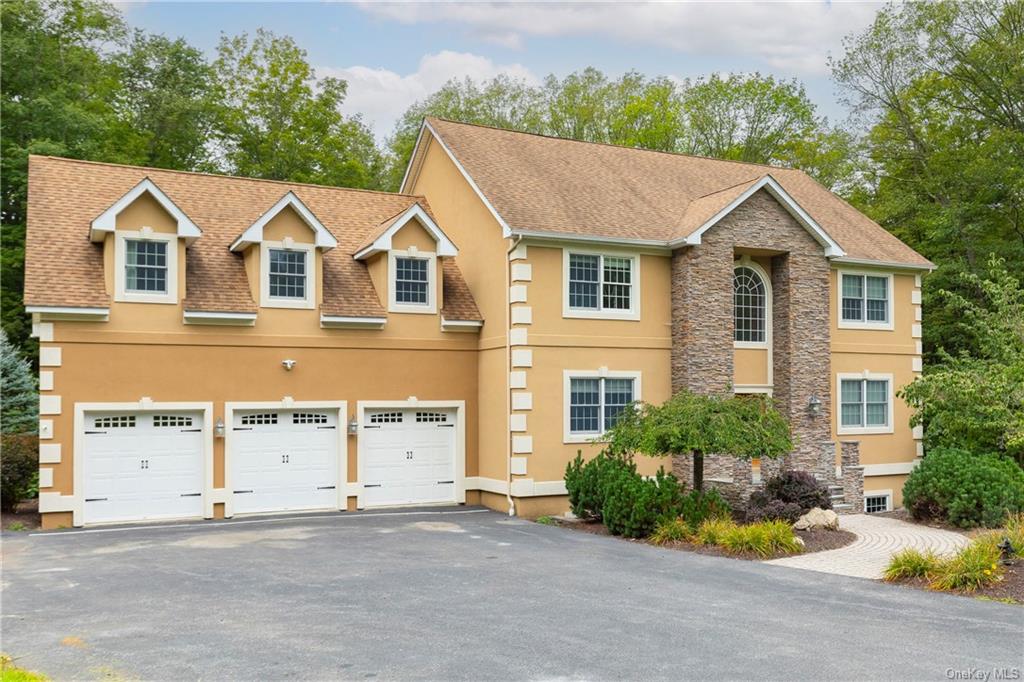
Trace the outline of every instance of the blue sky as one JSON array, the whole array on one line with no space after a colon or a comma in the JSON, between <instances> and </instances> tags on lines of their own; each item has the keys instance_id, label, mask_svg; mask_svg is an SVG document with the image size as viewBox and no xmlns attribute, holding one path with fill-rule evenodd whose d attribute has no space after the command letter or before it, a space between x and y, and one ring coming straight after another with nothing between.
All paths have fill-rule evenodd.
<instances>
[{"instance_id":1,"label":"blue sky","mask_svg":"<svg viewBox=\"0 0 1024 682\"><path fill-rule=\"evenodd\" d=\"M828 73L827 56L841 54L842 36L865 29L881 5L868 2L704 2L647 4L573 3L411 3L252 2L156 2L118 3L131 25L173 37L183 36L192 44L212 54L222 32L231 35L261 27L292 36L306 51L318 74L339 76L350 82L346 113L360 113L382 139L406 107L441 86L448 78L470 76L481 80L502 73L537 82L551 72L559 76L594 65L614 77L628 70L683 79L718 72L758 72L802 80L820 111L835 121L846 117Z\"/></svg>"}]
</instances>

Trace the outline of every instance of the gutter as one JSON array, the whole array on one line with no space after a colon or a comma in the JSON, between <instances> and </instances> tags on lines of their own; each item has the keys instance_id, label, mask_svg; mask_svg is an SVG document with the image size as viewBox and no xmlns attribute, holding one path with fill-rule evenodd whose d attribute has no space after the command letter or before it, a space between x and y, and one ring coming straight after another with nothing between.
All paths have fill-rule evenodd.
<instances>
[{"instance_id":1,"label":"gutter","mask_svg":"<svg viewBox=\"0 0 1024 682\"><path fill-rule=\"evenodd\" d=\"M506 355L505 388L505 397L506 407L504 420L506 424L506 497L509 507L508 515L512 517L516 515L514 501L511 493L512 485L511 459L512 455L512 434L510 426L511 404L511 373L512 369L511 354L511 303L509 294L511 285L511 254L522 240L522 236L515 236L507 250L504 267L505 279L505 294L506 299L505 312L505 351Z\"/></svg>"}]
</instances>

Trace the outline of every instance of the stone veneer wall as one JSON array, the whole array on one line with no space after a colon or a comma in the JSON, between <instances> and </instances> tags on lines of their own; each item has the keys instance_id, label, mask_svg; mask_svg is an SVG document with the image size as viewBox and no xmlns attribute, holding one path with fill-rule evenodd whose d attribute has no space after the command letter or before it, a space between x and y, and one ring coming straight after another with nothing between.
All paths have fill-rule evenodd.
<instances>
[{"instance_id":1,"label":"stone veneer wall","mask_svg":"<svg viewBox=\"0 0 1024 682\"><path fill-rule=\"evenodd\" d=\"M677 250L672 256L672 392L684 389L708 393L729 391L733 381L733 318L732 282L736 250L760 250L778 253L772 260L772 338L775 403L790 423L795 438L795 450L777 466L819 471L824 449L831 445L830 348L829 323L829 265L821 245L765 190L758 191L702 236L702 244ZM705 463L705 479L729 480L745 489L758 485L747 462L731 462L732 458L707 456ZM677 475L692 483L689 456L673 460ZM820 413L813 416L807 408L812 395L821 401ZM762 472L778 465L762 464Z\"/></svg>"}]
</instances>

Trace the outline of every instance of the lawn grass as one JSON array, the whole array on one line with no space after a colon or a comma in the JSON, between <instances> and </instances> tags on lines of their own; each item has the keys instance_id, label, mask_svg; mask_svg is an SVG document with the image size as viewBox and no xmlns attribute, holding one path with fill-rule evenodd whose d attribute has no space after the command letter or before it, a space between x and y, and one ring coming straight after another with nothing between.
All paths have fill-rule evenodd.
<instances>
[{"instance_id":1,"label":"lawn grass","mask_svg":"<svg viewBox=\"0 0 1024 682\"><path fill-rule=\"evenodd\" d=\"M0 682L47 682L48 678L42 674L22 669L14 664L14 659L5 654L0 654Z\"/></svg>"}]
</instances>

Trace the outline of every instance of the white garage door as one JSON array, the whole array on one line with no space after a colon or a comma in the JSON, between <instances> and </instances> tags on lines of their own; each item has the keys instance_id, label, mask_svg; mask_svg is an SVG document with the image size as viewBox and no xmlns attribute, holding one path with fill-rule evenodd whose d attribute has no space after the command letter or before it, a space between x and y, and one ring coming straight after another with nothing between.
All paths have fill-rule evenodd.
<instances>
[{"instance_id":1,"label":"white garage door","mask_svg":"<svg viewBox=\"0 0 1024 682\"><path fill-rule=\"evenodd\" d=\"M230 460L234 514L243 513L338 508L339 449L338 410L295 409L281 410L235 411L234 415Z\"/></svg>"},{"instance_id":2,"label":"white garage door","mask_svg":"<svg viewBox=\"0 0 1024 682\"><path fill-rule=\"evenodd\" d=\"M84 523L94 523L173 518L202 517L204 468L202 413L166 412L141 412L95 413L85 413L85 430L83 436Z\"/></svg>"},{"instance_id":3,"label":"white garage door","mask_svg":"<svg viewBox=\"0 0 1024 682\"><path fill-rule=\"evenodd\" d=\"M381 506L455 502L456 410L378 409L367 411L364 417L361 454L365 459L362 465L363 506Z\"/></svg>"}]
</instances>

